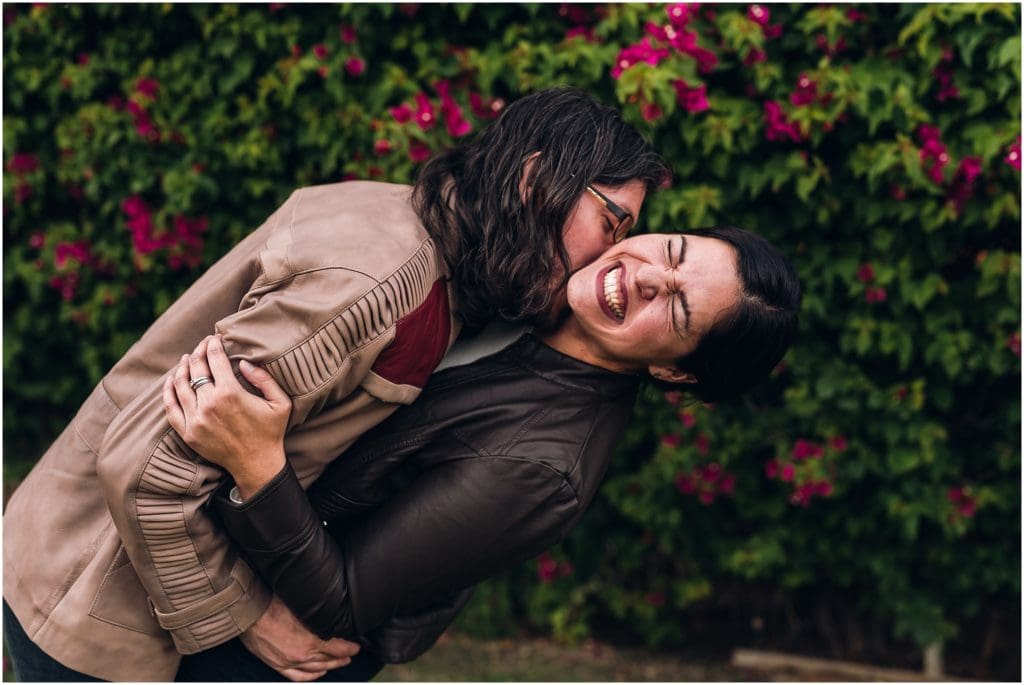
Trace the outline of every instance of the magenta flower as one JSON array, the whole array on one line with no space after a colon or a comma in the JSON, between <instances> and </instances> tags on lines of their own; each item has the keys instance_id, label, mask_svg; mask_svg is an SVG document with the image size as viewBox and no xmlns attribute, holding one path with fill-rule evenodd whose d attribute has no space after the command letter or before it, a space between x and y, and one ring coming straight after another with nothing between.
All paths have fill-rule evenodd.
<instances>
[{"instance_id":1,"label":"magenta flower","mask_svg":"<svg viewBox=\"0 0 1024 685\"><path fill-rule=\"evenodd\" d=\"M679 413L679 417L683 426L686 428L693 428L696 424L696 416L691 412L685 410Z\"/></svg>"},{"instance_id":2,"label":"magenta flower","mask_svg":"<svg viewBox=\"0 0 1024 685\"><path fill-rule=\"evenodd\" d=\"M45 244L45 234L41 232L34 232L30 237L28 242L31 247L38 250L43 248Z\"/></svg>"},{"instance_id":3,"label":"magenta flower","mask_svg":"<svg viewBox=\"0 0 1024 685\"><path fill-rule=\"evenodd\" d=\"M678 434L667 434L661 437L661 444L667 447L672 448L676 448L679 446L681 438Z\"/></svg>"},{"instance_id":4,"label":"magenta flower","mask_svg":"<svg viewBox=\"0 0 1024 685\"><path fill-rule=\"evenodd\" d=\"M826 480L821 480L814 483L814 494L825 497L827 497L831 495L833 491L833 487L832 483Z\"/></svg>"},{"instance_id":5,"label":"magenta flower","mask_svg":"<svg viewBox=\"0 0 1024 685\"><path fill-rule=\"evenodd\" d=\"M709 106L706 96L706 85L702 84L695 88L691 88L683 79L679 79L673 82L677 95L677 101L682 108L689 112L698 112L708 110Z\"/></svg>"},{"instance_id":6,"label":"magenta flower","mask_svg":"<svg viewBox=\"0 0 1024 685\"><path fill-rule=\"evenodd\" d=\"M156 79L149 77L142 77L137 80L135 86L135 92L142 94L151 99L155 99L157 93L160 87L159 83Z\"/></svg>"},{"instance_id":7,"label":"magenta flower","mask_svg":"<svg viewBox=\"0 0 1024 685\"><path fill-rule=\"evenodd\" d=\"M618 79L625 70L636 64L643 62L655 66L670 55L669 50L664 48L656 48L652 46L649 37L645 37L635 44L620 50L611 73L612 77Z\"/></svg>"},{"instance_id":8,"label":"magenta flower","mask_svg":"<svg viewBox=\"0 0 1024 685\"><path fill-rule=\"evenodd\" d=\"M558 563L551 557L549 553L545 552L538 557L538 578L542 583L547 584L555 580L558 576Z\"/></svg>"},{"instance_id":9,"label":"magenta flower","mask_svg":"<svg viewBox=\"0 0 1024 685\"><path fill-rule=\"evenodd\" d=\"M641 114L645 121L650 122L660 119L663 115L663 111L660 106L655 103L645 103L641 108Z\"/></svg>"},{"instance_id":10,"label":"magenta flower","mask_svg":"<svg viewBox=\"0 0 1024 685\"><path fill-rule=\"evenodd\" d=\"M668 391L663 393L663 397L669 404L673 406L677 406L682 399L682 393L678 391Z\"/></svg>"},{"instance_id":11,"label":"magenta flower","mask_svg":"<svg viewBox=\"0 0 1024 685\"><path fill-rule=\"evenodd\" d=\"M423 93L416 94L417 107L415 117L417 125L423 130L429 130L434 127L436 122L434 108L427 95Z\"/></svg>"},{"instance_id":12,"label":"magenta flower","mask_svg":"<svg viewBox=\"0 0 1024 685\"><path fill-rule=\"evenodd\" d=\"M976 512L977 506L977 500L970 492L970 488L966 486L950 488L947 492L947 497L951 503L955 506L957 513L964 517L969 518L973 516Z\"/></svg>"},{"instance_id":13,"label":"magenta flower","mask_svg":"<svg viewBox=\"0 0 1024 685\"><path fill-rule=\"evenodd\" d=\"M832 449L837 452L844 452L848 447L848 442L845 436L840 434L834 436L829 439L829 444Z\"/></svg>"},{"instance_id":14,"label":"magenta flower","mask_svg":"<svg viewBox=\"0 0 1024 685\"><path fill-rule=\"evenodd\" d=\"M747 18L763 27L767 25L770 19L770 13L768 9L758 4L755 4L748 7Z\"/></svg>"},{"instance_id":15,"label":"magenta flower","mask_svg":"<svg viewBox=\"0 0 1024 685\"><path fill-rule=\"evenodd\" d=\"M364 73L366 65L365 61L357 57L354 56L347 59L344 64L345 71L350 75L354 77L358 77Z\"/></svg>"},{"instance_id":16,"label":"magenta flower","mask_svg":"<svg viewBox=\"0 0 1024 685\"><path fill-rule=\"evenodd\" d=\"M771 141L782 140L786 138L794 142L800 142L804 138L796 122L789 122L780 104L774 101L765 101L764 106L764 114L766 126L766 139Z\"/></svg>"},{"instance_id":17,"label":"magenta flower","mask_svg":"<svg viewBox=\"0 0 1024 685\"><path fill-rule=\"evenodd\" d=\"M847 19L852 22L855 23L867 21L868 18L867 15L854 8L847 9L846 15Z\"/></svg>"},{"instance_id":18,"label":"magenta flower","mask_svg":"<svg viewBox=\"0 0 1024 685\"><path fill-rule=\"evenodd\" d=\"M775 478L779 473L779 463L777 459L771 459L765 462L764 467L765 476L770 479Z\"/></svg>"},{"instance_id":19,"label":"magenta flower","mask_svg":"<svg viewBox=\"0 0 1024 685\"><path fill-rule=\"evenodd\" d=\"M69 259L73 259L81 265L86 265L92 262L91 244L86 240L80 240L73 242L61 242L56 245L54 250L55 260L55 265L59 268L63 268Z\"/></svg>"},{"instance_id":20,"label":"magenta flower","mask_svg":"<svg viewBox=\"0 0 1024 685\"><path fill-rule=\"evenodd\" d=\"M705 434L701 433L694 437L694 445L698 453L702 455L707 455L710 448L710 442L708 437Z\"/></svg>"},{"instance_id":21,"label":"magenta flower","mask_svg":"<svg viewBox=\"0 0 1024 685\"><path fill-rule=\"evenodd\" d=\"M33 187L28 182L20 182L15 186L14 195L15 202L20 205L32 197L34 193Z\"/></svg>"},{"instance_id":22,"label":"magenta flower","mask_svg":"<svg viewBox=\"0 0 1024 685\"><path fill-rule=\"evenodd\" d=\"M785 463L781 468L779 474L780 479L785 482L792 482L795 477L795 468L793 464L789 463Z\"/></svg>"},{"instance_id":23,"label":"magenta flower","mask_svg":"<svg viewBox=\"0 0 1024 685\"><path fill-rule=\"evenodd\" d=\"M688 474L678 474L675 480L675 484L680 493L685 495L692 494L696 491L696 482L692 476Z\"/></svg>"},{"instance_id":24,"label":"magenta flower","mask_svg":"<svg viewBox=\"0 0 1024 685\"><path fill-rule=\"evenodd\" d=\"M339 34L341 39L346 44L354 44L357 39L357 33L355 27L349 24L341 24Z\"/></svg>"},{"instance_id":25,"label":"magenta flower","mask_svg":"<svg viewBox=\"0 0 1024 685\"><path fill-rule=\"evenodd\" d=\"M932 140L938 141L941 137L941 132L937 126L926 124L921 124L918 129L917 132L919 139L922 143Z\"/></svg>"},{"instance_id":26,"label":"magenta flower","mask_svg":"<svg viewBox=\"0 0 1024 685\"><path fill-rule=\"evenodd\" d=\"M957 176L961 176L967 184L972 184L981 173L982 167L982 160L978 157L970 156L962 159L956 173Z\"/></svg>"},{"instance_id":27,"label":"magenta flower","mask_svg":"<svg viewBox=\"0 0 1024 685\"><path fill-rule=\"evenodd\" d=\"M391 145L389 141L385 139L377 139L374 144L374 151L376 155L381 156L385 155L391 151Z\"/></svg>"},{"instance_id":28,"label":"magenta flower","mask_svg":"<svg viewBox=\"0 0 1024 685\"><path fill-rule=\"evenodd\" d=\"M19 176L31 173L37 170L40 166L38 157L30 153L15 153L8 163L7 169L16 175Z\"/></svg>"},{"instance_id":29,"label":"magenta flower","mask_svg":"<svg viewBox=\"0 0 1024 685\"><path fill-rule=\"evenodd\" d=\"M887 292L884 288L878 287L870 287L866 289L865 296L865 300L870 304L885 302L887 299Z\"/></svg>"},{"instance_id":30,"label":"magenta flower","mask_svg":"<svg viewBox=\"0 0 1024 685\"><path fill-rule=\"evenodd\" d=\"M396 122L400 124L406 123L412 119L413 115L413 110L406 104L404 103L398 106L390 108L390 112Z\"/></svg>"},{"instance_id":31,"label":"magenta flower","mask_svg":"<svg viewBox=\"0 0 1024 685\"><path fill-rule=\"evenodd\" d=\"M712 504L715 499L715 492L708 490L704 490L699 493L698 498L701 503L706 506Z\"/></svg>"},{"instance_id":32,"label":"magenta flower","mask_svg":"<svg viewBox=\"0 0 1024 685\"><path fill-rule=\"evenodd\" d=\"M474 92L470 92L469 97L470 106L475 116L481 119L489 120L496 118L504 107L505 103L503 99L497 98L485 98L478 93Z\"/></svg>"},{"instance_id":33,"label":"magenta flower","mask_svg":"<svg viewBox=\"0 0 1024 685\"><path fill-rule=\"evenodd\" d=\"M584 24L592 21L590 9L584 5L572 3L564 3L559 6L558 15L573 24Z\"/></svg>"},{"instance_id":34,"label":"magenta flower","mask_svg":"<svg viewBox=\"0 0 1024 685\"><path fill-rule=\"evenodd\" d=\"M1010 147L1007 155L1003 160L1017 171L1021 171L1021 136L1018 136L1015 142Z\"/></svg>"},{"instance_id":35,"label":"magenta flower","mask_svg":"<svg viewBox=\"0 0 1024 685\"><path fill-rule=\"evenodd\" d=\"M802 461L811 458L817 459L824 455L823 448L815 443L801 438L796 441L792 449L792 456L795 461Z\"/></svg>"},{"instance_id":36,"label":"magenta flower","mask_svg":"<svg viewBox=\"0 0 1024 685\"><path fill-rule=\"evenodd\" d=\"M564 37L565 42L578 37L587 42L593 43L598 42L597 38L592 27L586 26L576 26L568 28Z\"/></svg>"},{"instance_id":37,"label":"magenta flower","mask_svg":"<svg viewBox=\"0 0 1024 685\"><path fill-rule=\"evenodd\" d=\"M721 466L717 463L711 463L702 467L698 472L698 476L700 480L706 483L714 483L721 477L722 473Z\"/></svg>"},{"instance_id":38,"label":"magenta flower","mask_svg":"<svg viewBox=\"0 0 1024 685\"><path fill-rule=\"evenodd\" d=\"M1019 358L1021 355L1021 337L1020 332L1014 332L1007 338L1006 345L1009 350L1016 356Z\"/></svg>"},{"instance_id":39,"label":"magenta flower","mask_svg":"<svg viewBox=\"0 0 1024 685\"><path fill-rule=\"evenodd\" d=\"M431 153L429 147L420 141L414 140L410 142L409 149L409 156L411 160L416 163L424 162L429 158Z\"/></svg>"},{"instance_id":40,"label":"magenta flower","mask_svg":"<svg viewBox=\"0 0 1024 685\"><path fill-rule=\"evenodd\" d=\"M767 57L765 52L756 48L752 48L747 53L743 60L744 66L750 67L757 63L761 63L766 61Z\"/></svg>"},{"instance_id":41,"label":"magenta flower","mask_svg":"<svg viewBox=\"0 0 1024 685\"><path fill-rule=\"evenodd\" d=\"M666 6L666 13L671 25L677 29L684 28L695 16L700 6L700 3L676 3Z\"/></svg>"},{"instance_id":42,"label":"magenta flower","mask_svg":"<svg viewBox=\"0 0 1024 685\"><path fill-rule=\"evenodd\" d=\"M801 74L798 80L796 90L791 94L790 99L791 103L795 106L802 106L813 103L817 98L817 83L805 74Z\"/></svg>"},{"instance_id":43,"label":"magenta flower","mask_svg":"<svg viewBox=\"0 0 1024 685\"><path fill-rule=\"evenodd\" d=\"M727 495L732 495L734 491L736 478L734 474L730 473L725 473L719 481L718 490L720 494Z\"/></svg>"},{"instance_id":44,"label":"magenta flower","mask_svg":"<svg viewBox=\"0 0 1024 685\"><path fill-rule=\"evenodd\" d=\"M783 27L781 23L780 24L768 25L763 26L763 34L766 39L775 39L780 37L783 32ZM843 42L843 46L845 47L845 42ZM841 37L839 40L844 41Z\"/></svg>"},{"instance_id":45,"label":"magenta flower","mask_svg":"<svg viewBox=\"0 0 1024 685\"><path fill-rule=\"evenodd\" d=\"M870 263L864 263L858 267L856 275L857 279L863 283L868 283L874 280L875 274L873 267Z\"/></svg>"},{"instance_id":46,"label":"magenta flower","mask_svg":"<svg viewBox=\"0 0 1024 685\"><path fill-rule=\"evenodd\" d=\"M442 112L444 116L447 130L452 137L461 137L466 135L471 132L472 126L463 116L461 108L452 100L448 100L442 103Z\"/></svg>"},{"instance_id":47,"label":"magenta flower","mask_svg":"<svg viewBox=\"0 0 1024 685\"><path fill-rule=\"evenodd\" d=\"M322 43L318 43L313 46L312 50L314 55L317 59L322 60L328 56L329 52L327 47Z\"/></svg>"}]
</instances>

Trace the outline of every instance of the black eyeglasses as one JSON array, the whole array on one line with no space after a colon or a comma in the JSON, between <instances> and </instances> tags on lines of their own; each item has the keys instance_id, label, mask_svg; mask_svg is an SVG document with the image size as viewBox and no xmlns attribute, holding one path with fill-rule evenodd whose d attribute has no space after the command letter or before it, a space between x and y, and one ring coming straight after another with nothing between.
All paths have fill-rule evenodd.
<instances>
[{"instance_id":1,"label":"black eyeglasses","mask_svg":"<svg viewBox=\"0 0 1024 685\"><path fill-rule=\"evenodd\" d=\"M603 204L617 219L617 223L613 229L613 239L616 244L624 239L633 227L633 218L631 214L595 188L588 184L584 187Z\"/></svg>"}]
</instances>

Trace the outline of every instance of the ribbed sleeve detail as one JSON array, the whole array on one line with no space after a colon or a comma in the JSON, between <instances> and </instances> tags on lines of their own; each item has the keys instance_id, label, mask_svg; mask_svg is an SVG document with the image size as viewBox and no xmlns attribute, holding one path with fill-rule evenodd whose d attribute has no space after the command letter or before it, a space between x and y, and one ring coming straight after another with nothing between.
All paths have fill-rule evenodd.
<instances>
[{"instance_id":1,"label":"ribbed sleeve detail","mask_svg":"<svg viewBox=\"0 0 1024 685\"><path fill-rule=\"evenodd\" d=\"M369 290L343 311L322 326L304 342L277 358L266 363L265 367L280 383L285 391L293 398L311 394L328 384L340 371L346 358L353 351L389 330L398 320L419 306L431 288L435 279L436 261L435 249L432 242L426 241L415 254L387 278Z\"/></svg>"}]
</instances>

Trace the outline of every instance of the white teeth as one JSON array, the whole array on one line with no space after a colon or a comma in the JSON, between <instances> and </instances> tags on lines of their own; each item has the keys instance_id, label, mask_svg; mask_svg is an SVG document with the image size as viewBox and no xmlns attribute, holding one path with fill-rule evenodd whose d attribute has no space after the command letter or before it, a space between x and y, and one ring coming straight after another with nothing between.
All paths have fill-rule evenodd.
<instances>
[{"instance_id":1,"label":"white teeth","mask_svg":"<svg viewBox=\"0 0 1024 685\"><path fill-rule=\"evenodd\" d=\"M612 311L620 320L624 318L624 313L622 309L622 300L619 290L619 267L615 267L607 272L604 278L604 293L606 301Z\"/></svg>"}]
</instances>

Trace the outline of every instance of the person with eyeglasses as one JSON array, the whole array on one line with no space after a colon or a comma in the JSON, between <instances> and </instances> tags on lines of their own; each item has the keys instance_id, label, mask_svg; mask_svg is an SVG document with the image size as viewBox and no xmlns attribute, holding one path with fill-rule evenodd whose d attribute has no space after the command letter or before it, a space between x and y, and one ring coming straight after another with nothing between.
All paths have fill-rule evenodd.
<instances>
[{"instance_id":1,"label":"person with eyeglasses","mask_svg":"<svg viewBox=\"0 0 1024 685\"><path fill-rule=\"evenodd\" d=\"M270 608L272 593L210 514L207 502L224 477L221 469L197 457L164 417L163 382L206 335L219 334L234 367L244 361L262 366L291 398L286 450L295 475L307 486L363 433L416 398L456 337L481 330L490 320L546 322L564 306L568 276L612 246L627 226L623 216L637 217L645 194L659 184L667 170L645 142L614 110L573 89L551 89L519 99L473 140L438 154L425 165L413 187L358 181L298 189L271 217L203 274L149 329L96 386L69 425L11 497L4 516L5 633L19 679L170 680L184 655L202 652L244 634L252 650L269 649L261 636L278 635L295 620ZM351 656L348 644L295 632L275 647L285 655L315 653L323 664L340 664ZM211 377L193 376L190 388L202 394L214 389ZM278 653L263 652L260 658L281 665Z\"/></svg>"},{"instance_id":2,"label":"person with eyeglasses","mask_svg":"<svg viewBox=\"0 0 1024 685\"><path fill-rule=\"evenodd\" d=\"M637 389L645 377L710 402L734 397L766 378L794 337L801 291L794 270L782 254L758 236L736 228L720 227L671 235L643 235L624 240L572 275L568 287L569 316L554 330L524 335L507 348L482 358L451 363L435 373L417 401L367 433L330 466L306 494L286 458L283 441L290 401L269 375L249 365L242 371L263 397L251 395L236 381L220 340L209 338L165 382L165 406L170 424L197 453L226 469L233 478L212 501L225 527L275 593L274 606L295 616L321 638L343 637L360 646L350 665L336 669L316 658L292 663L279 672L293 679L368 680L386 663L407 662L429 649L467 601L475 583L543 551L567 535L588 507L630 418ZM246 650L239 640L184 659L177 680L276 680L281 676ZM192 390L189 378L213 377L214 385Z\"/></svg>"}]
</instances>

